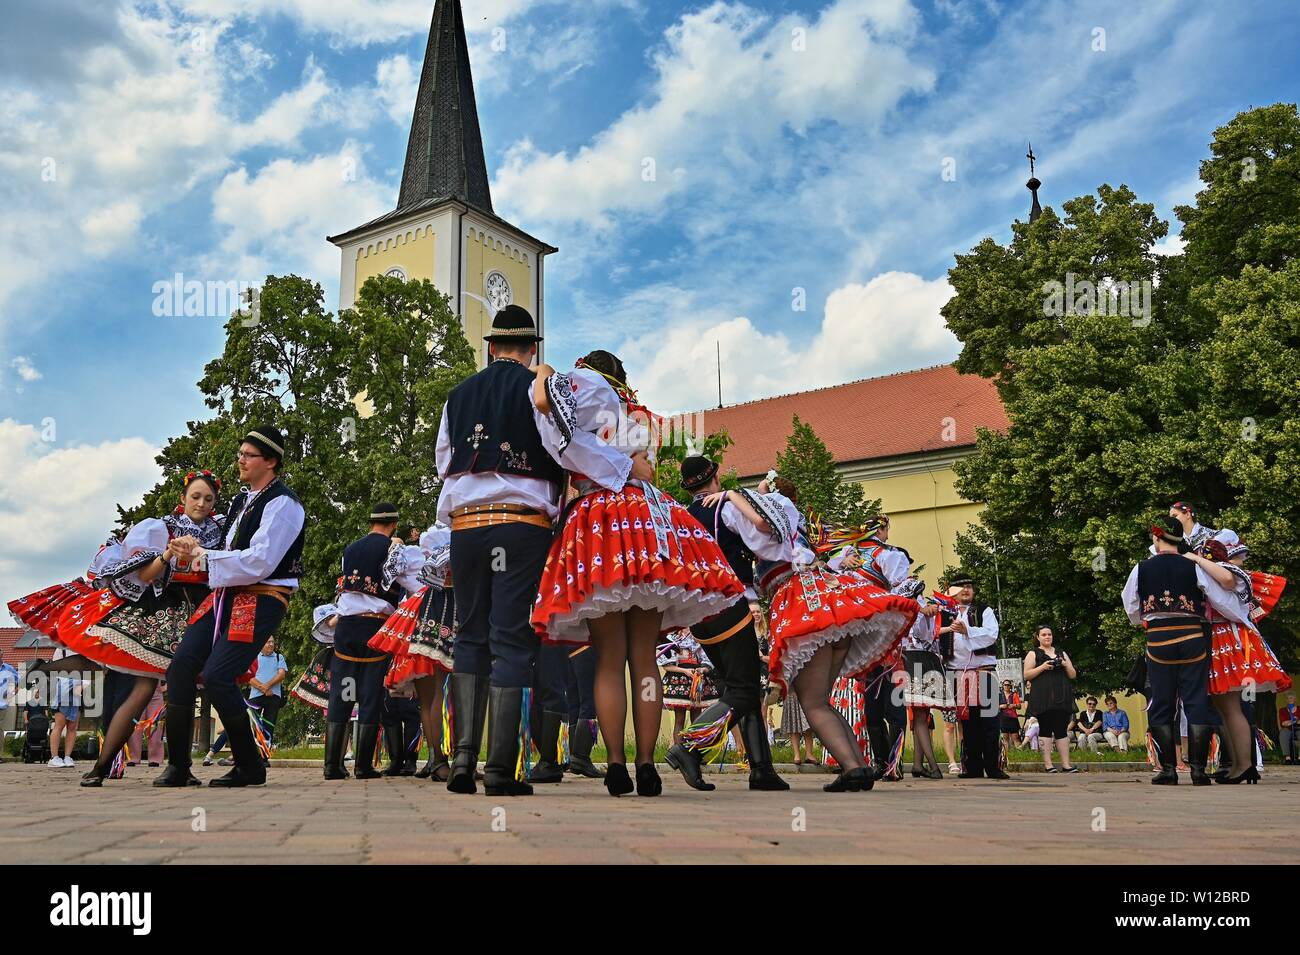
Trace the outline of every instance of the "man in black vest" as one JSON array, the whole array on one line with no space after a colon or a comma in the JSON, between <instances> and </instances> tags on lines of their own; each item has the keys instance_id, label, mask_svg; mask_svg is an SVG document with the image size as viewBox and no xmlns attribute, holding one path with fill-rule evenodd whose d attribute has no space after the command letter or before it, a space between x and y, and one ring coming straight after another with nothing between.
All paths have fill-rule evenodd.
<instances>
[{"instance_id":1,"label":"man in black vest","mask_svg":"<svg viewBox=\"0 0 1300 955\"><path fill-rule=\"evenodd\" d=\"M1001 768L1000 739L998 729L998 692L996 682L996 650L999 638L999 623L994 609L975 601L975 581L968 575L960 573L949 579L947 594L956 601L956 613L942 621L952 635L952 657L944 662L955 685L959 707L966 710L967 716L962 722L962 768L958 778L982 778L1005 780L1010 778Z\"/></svg>"},{"instance_id":2,"label":"man in black vest","mask_svg":"<svg viewBox=\"0 0 1300 955\"><path fill-rule=\"evenodd\" d=\"M1156 785L1176 785L1177 702L1181 700L1188 722L1188 760L1193 785L1211 785L1211 780L1205 771L1211 736L1218 721L1208 695L1211 641L1206 620L1207 603L1230 619L1240 619L1229 595L1196 564L1184 556L1189 550L1182 521L1176 515L1165 515L1149 527L1155 554L1133 567L1122 593L1123 604L1132 623L1145 628L1150 706L1148 712L1149 729L1157 749L1161 770L1150 780Z\"/></svg>"},{"instance_id":3,"label":"man in black vest","mask_svg":"<svg viewBox=\"0 0 1300 955\"><path fill-rule=\"evenodd\" d=\"M784 792L790 786L774 772L766 727L761 714L761 687L758 643L750 603L758 598L754 591L754 555L780 559L784 546L747 492L721 492L717 463L697 455L684 459L681 470L683 488L695 495L687 510L712 534L746 590L730 608L692 627L691 632L707 654L721 692L719 700L703 711L695 722L682 733L682 741L669 749L666 759L696 790L709 791L717 788L702 779L702 763L711 754L720 754L733 723L739 723L750 766L749 789Z\"/></svg>"},{"instance_id":4,"label":"man in black vest","mask_svg":"<svg viewBox=\"0 0 1300 955\"><path fill-rule=\"evenodd\" d=\"M212 591L189 624L168 669L166 721L169 764L153 785L165 787L201 785L191 772L190 744L198 678L202 675L205 691L224 723L235 765L229 773L210 782L210 786L235 787L264 784L266 773L236 680L247 671L267 640L279 627L301 576L306 512L296 496L277 476L284 458L284 438L276 428L263 426L247 432L238 452L239 479L247 486L233 499L227 518L223 550L206 551L193 537L176 538L189 549L189 559L197 570L206 568Z\"/></svg>"},{"instance_id":5,"label":"man in black vest","mask_svg":"<svg viewBox=\"0 0 1300 955\"><path fill-rule=\"evenodd\" d=\"M383 682L390 656L371 649L367 644L396 608L402 594L389 553L402 551L401 541L394 538L399 518L396 505L381 501L371 510L369 533L346 547L335 602L338 614L331 665L324 775L325 779L341 779L349 776L342 763L347 726L355 702L359 708L354 768L356 779L375 779L382 775L373 768L374 756L384 700Z\"/></svg>"},{"instance_id":6,"label":"man in black vest","mask_svg":"<svg viewBox=\"0 0 1300 955\"><path fill-rule=\"evenodd\" d=\"M450 563L458 617L450 690L455 752L447 788L455 793L475 793L474 777L487 711L491 711L487 759L484 768L485 792L490 795L530 795L533 787L515 778L524 691L532 685L540 640L529 619L550 544L566 475L557 453L546 447L538 431L532 394L535 372L531 369L541 337L529 312L511 304L496 314L488 341L491 363L451 391L441 420L436 464L442 483L437 518L452 527ZM599 443L592 434L575 433L572 443L615 464L619 479L616 489L628 478L652 480L654 471L642 455L632 459Z\"/></svg>"}]
</instances>

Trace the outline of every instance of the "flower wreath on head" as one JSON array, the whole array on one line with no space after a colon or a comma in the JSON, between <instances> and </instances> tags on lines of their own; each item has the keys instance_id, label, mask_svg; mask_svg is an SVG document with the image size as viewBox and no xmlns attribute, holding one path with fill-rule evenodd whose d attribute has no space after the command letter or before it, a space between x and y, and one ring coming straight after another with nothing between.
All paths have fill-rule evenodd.
<instances>
[{"instance_id":1,"label":"flower wreath on head","mask_svg":"<svg viewBox=\"0 0 1300 955\"><path fill-rule=\"evenodd\" d=\"M575 368L582 368L593 372L599 375L608 382L627 409L629 417L633 417L639 412L643 413L647 420L647 424L657 436L658 442L662 444L662 426L657 422L662 422L662 418L640 403L636 392L625 383L613 376L587 363L585 359L579 358L575 363Z\"/></svg>"}]
</instances>

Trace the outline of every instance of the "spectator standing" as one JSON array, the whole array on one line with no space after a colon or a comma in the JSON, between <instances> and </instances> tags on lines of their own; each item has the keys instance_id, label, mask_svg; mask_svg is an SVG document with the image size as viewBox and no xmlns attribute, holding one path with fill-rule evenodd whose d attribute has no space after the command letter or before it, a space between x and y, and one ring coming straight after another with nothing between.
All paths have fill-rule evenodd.
<instances>
[{"instance_id":1,"label":"spectator standing","mask_svg":"<svg viewBox=\"0 0 1300 955\"><path fill-rule=\"evenodd\" d=\"M1296 695L1293 691L1286 695L1286 703L1279 708L1279 744L1285 763L1294 764L1300 761L1300 712L1297 708Z\"/></svg>"},{"instance_id":2,"label":"spectator standing","mask_svg":"<svg viewBox=\"0 0 1300 955\"><path fill-rule=\"evenodd\" d=\"M1108 695L1105 699L1106 710L1102 716L1103 734L1108 745L1114 750L1121 752L1127 752L1130 735L1130 726L1127 714L1118 708L1117 699L1112 695Z\"/></svg>"},{"instance_id":3,"label":"spectator standing","mask_svg":"<svg viewBox=\"0 0 1300 955\"><path fill-rule=\"evenodd\" d=\"M4 655L0 654L0 733L11 728L9 723L13 713L11 706L17 690L18 680L18 673L14 667L3 660Z\"/></svg>"},{"instance_id":4,"label":"spectator standing","mask_svg":"<svg viewBox=\"0 0 1300 955\"><path fill-rule=\"evenodd\" d=\"M1029 692L1027 714L1037 718L1044 764L1047 772L1075 773L1079 771L1070 763L1068 728L1071 722L1072 705L1074 699L1071 682L1078 675L1068 655L1054 647L1054 634L1051 626L1039 625L1035 635L1037 646L1028 653L1024 661L1024 677ZM1051 749L1055 745L1063 763L1059 770L1053 765Z\"/></svg>"},{"instance_id":5,"label":"spectator standing","mask_svg":"<svg viewBox=\"0 0 1300 955\"><path fill-rule=\"evenodd\" d=\"M257 710L267 738L268 743L272 742L274 730L283 701L283 683L287 676L287 661L277 650L274 637L267 639L257 660L257 673L250 685L249 702Z\"/></svg>"},{"instance_id":6,"label":"spectator standing","mask_svg":"<svg viewBox=\"0 0 1300 955\"><path fill-rule=\"evenodd\" d=\"M1104 741L1102 713L1097 709L1097 697L1089 696L1086 700L1086 708L1078 714L1076 718L1078 747L1082 750L1086 748L1095 753L1099 751L1099 744Z\"/></svg>"},{"instance_id":7,"label":"spectator standing","mask_svg":"<svg viewBox=\"0 0 1300 955\"><path fill-rule=\"evenodd\" d=\"M1021 697L1010 680L1003 680L999 697L999 729L1003 736L1007 749L1020 744L1020 734L1019 709L1022 703Z\"/></svg>"},{"instance_id":8,"label":"spectator standing","mask_svg":"<svg viewBox=\"0 0 1300 955\"><path fill-rule=\"evenodd\" d=\"M55 693L52 705L54 712L54 721L50 733L50 747L51 757L47 765L57 768L70 768L75 765L72 756L76 740L76 732L81 710L81 697L82 681L76 677L62 676L55 681ZM55 653L53 659L58 660L71 655L67 649L60 647ZM64 755L59 757L59 740L63 743Z\"/></svg>"}]
</instances>

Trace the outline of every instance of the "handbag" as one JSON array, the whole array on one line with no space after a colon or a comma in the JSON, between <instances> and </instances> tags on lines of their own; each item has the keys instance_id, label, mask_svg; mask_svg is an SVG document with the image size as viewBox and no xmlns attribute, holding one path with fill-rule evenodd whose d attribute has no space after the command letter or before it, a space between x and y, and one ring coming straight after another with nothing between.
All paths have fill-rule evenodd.
<instances>
[{"instance_id":1,"label":"handbag","mask_svg":"<svg viewBox=\"0 0 1300 955\"><path fill-rule=\"evenodd\" d=\"M1126 677L1123 684L1126 689L1145 694L1148 680L1148 664L1145 649L1131 667Z\"/></svg>"}]
</instances>

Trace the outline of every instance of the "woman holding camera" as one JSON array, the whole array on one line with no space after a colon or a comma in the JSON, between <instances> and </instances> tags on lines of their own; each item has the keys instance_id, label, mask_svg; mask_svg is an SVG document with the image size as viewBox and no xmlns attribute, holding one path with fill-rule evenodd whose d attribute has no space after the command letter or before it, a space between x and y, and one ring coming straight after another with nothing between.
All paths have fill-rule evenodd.
<instances>
[{"instance_id":1,"label":"woman holding camera","mask_svg":"<svg viewBox=\"0 0 1300 955\"><path fill-rule=\"evenodd\" d=\"M1068 725L1071 717L1074 699L1071 681L1078 675L1067 654L1053 647L1054 635L1051 626L1041 625L1036 630L1037 647L1028 653L1024 661L1024 679L1029 693L1027 715L1038 718L1042 754L1046 771L1050 773L1075 773L1079 771L1070 763ZM1062 766L1059 770L1053 765L1051 752L1054 741L1062 762Z\"/></svg>"}]
</instances>

